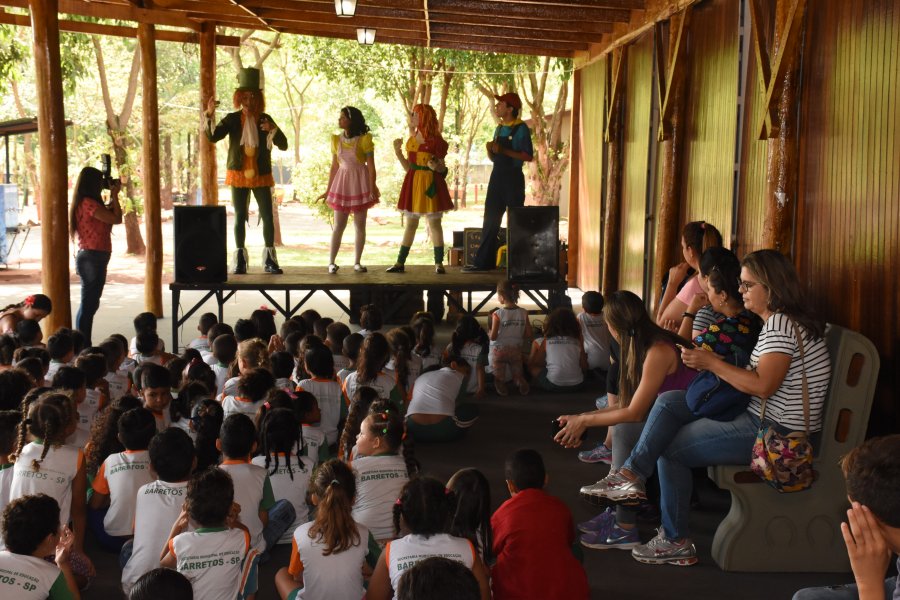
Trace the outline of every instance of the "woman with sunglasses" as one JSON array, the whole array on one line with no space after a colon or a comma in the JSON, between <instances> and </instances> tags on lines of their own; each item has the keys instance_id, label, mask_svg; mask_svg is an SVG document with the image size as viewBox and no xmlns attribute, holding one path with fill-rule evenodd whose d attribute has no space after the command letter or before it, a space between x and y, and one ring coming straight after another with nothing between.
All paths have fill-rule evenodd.
<instances>
[{"instance_id":1,"label":"woman with sunglasses","mask_svg":"<svg viewBox=\"0 0 900 600\"><path fill-rule=\"evenodd\" d=\"M620 470L594 485L582 488L582 493L615 502L626 502L645 497L644 483L656 466L660 481L663 526L651 541L632 550L632 557L643 563L689 565L697 562L696 550L690 539L688 525L692 487L692 468L724 464L747 464L760 424L761 402L766 398L766 421L774 423L781 433L805 430L803 403L803 373L805 369L809 398L809 432L821 431L823 406L832 366L824 339L824 325L810 313L793 264L787 257L774 250L762 250L750 254L742 260L739 288L745 308L764 321L747 369L737 367L704 349L682 349L681 354L684 364L696 369L710 371L735 388L751 396L747 410L730 422L695 417L687 406L684 392L671 392L660 396L650 412L641 437ZM795 330L803 338L802 356Z\"/></svg>"}]
</instances>

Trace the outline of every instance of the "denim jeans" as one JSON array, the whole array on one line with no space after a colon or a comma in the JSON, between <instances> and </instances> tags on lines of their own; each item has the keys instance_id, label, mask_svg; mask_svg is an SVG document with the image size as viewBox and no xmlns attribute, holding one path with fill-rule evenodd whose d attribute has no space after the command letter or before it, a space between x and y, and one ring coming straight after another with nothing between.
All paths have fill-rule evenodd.
<instances>
[{"instance_id":1,"label":"denim jeans","mask_svg":"<svg viewBox=\"0 0 900 600\"><path fill-rule=\"evenodd\" d=\"M691 468L732 464L749 464L751 450L760 425L759 418L747 411L728 423L696 417L687 406L684 391L671 391L660 395L651 410L642 434L630 456L623 466L645 480L651 475L655 461L660 479L662 522L667 538L677 540L689 536L689 514L693 481Z\"/></svg>"},{"instance_id":2,"label":"denim jeans","mask_svg":"<svg viewBox=\"0 0 900 600\"><path fill-rule=\"evenodd\" d=\"M268 511L268 521L263 530L263 535L266 545L266 550L261 554L260 561L262 564L268 560L270 553L286 530L292 525L296 517L296 511L294 507L288 500L283 499L276 502Z\"/></svg>"},{"instance_id":3,"label":"denim jeans","mask_svg":"<svg viewBox=\"0 0 900 600\"><path fill-rule=\"evenodd\" d=\"M820 587L804 588L795 593L792 600L858 600L859 596L857 584L850 584ZM884 598L888 599L897 596L900 591L898 587L898 579L896 576L884 580L885 594Z\"/></svg>"},{"instance_id":4,"label":"denim jeans","mask_svg":"<svg viewBox=\"0 0 900 600\"><path fill-rule=\"evenodd\" d=\"M495 162L486 194L481 241L473 260L474 265L480 268L494 268L496 264L497 238L503 217L508 208L512 208L524 206L525 194L525 184L524 175L521 168L512 167Z\"/></svg>"},{"instance_id":5,"label":"denim jeans","mask_svg":"<svg viewBox=\"0 0 900 600\"><path fill-rule=\"evenodd\" d=\"M87 346L92 346L92 328L94 317L100 305L100 300L106 280L107 268L111 253L97 250L80 250L76 256L76 271L81 279L81 303L76 316L75 327L84 334Z\"/></svg>"}]
</instances>

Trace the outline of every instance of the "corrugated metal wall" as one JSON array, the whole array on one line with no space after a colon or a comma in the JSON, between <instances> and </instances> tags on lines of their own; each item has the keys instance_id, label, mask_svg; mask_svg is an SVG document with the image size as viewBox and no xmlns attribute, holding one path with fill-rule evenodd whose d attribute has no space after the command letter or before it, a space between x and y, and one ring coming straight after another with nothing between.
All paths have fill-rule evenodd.
<instances>
[{"instance_id":1,"label":"corrugated metal wall","mask_svg":"<svg viewBox=\"0 0 900 600\"><path fill-rule=\"evenodd\" d=\"M716 226L727 239L732 223L732 217L739 63L738 25L740 4L732 0L715 0L699 4L693 11L690 26L688 52L689 70L686 83L687 99L685 114L686 131L683 160L683 200L681 214L681 224L691 221L704 220Z\"/></svg>"},{"instance_id":2,"label":"corrugated metal wall","mask_svg":"<svg viewBox=\"0 0 900 600\"><path fill-rule=\"evenodd\" d=\"M581 105L581 118L579 172L580 177L578 205L579 215L579 237L577 282L581 290L599 290L601 267L602 211L605 167L603 162L606 88L606 58L581 70L581 82L584 101Z\"/></svg>"},{"instance_id":3,"label":"corrugated metal wall","mask_svg":"<svg viewBox=\"0 0 900 600\"><path fill-rule=\"evenodd\" d=\"M895 0L871 0L850 2L808 3L802 81L800 205L796 246L801 277L812 291L811 298L828 320L860 331L874 342L882 355L882 392L871 421L875 430L892 421L895 429L899 423L897 401L900 365L900 221L900 116L897 109L900 96L900 11Z\"/></svg>"},{"instance_id":4,"label":"corrugated metal wall","mask_svg":"<svg viewBox=\"0 0 900 600\"><path fill-rule=\"evenodd\" d=\"M652 96L653 34L646 34L627 48L626 80L625 85L625 114L624 141L622 157L622 214L619 289L627 289L643 297L644 289L645 229L648 174L648 157L650 137L650 104Z\"/></svg>"}]
</instances>

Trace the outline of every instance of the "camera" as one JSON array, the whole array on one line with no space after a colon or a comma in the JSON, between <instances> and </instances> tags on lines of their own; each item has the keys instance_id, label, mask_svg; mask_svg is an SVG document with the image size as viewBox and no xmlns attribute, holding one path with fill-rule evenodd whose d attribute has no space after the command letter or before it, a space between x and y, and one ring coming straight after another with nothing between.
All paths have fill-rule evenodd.
<instances>
[{"instance_id":1,"label":"camera","mask_svg":"<svg viewBox=\"0 0 900 600\"><path fill-rule=\"evenodd\" d=\"M103 189L109 189L114 185L121 186L121 180L117 178L112 178L111 173L112 164L111 162L111 154L102 154L101 159L102 165L101 169Z\"/></svg>"}]
</instances>

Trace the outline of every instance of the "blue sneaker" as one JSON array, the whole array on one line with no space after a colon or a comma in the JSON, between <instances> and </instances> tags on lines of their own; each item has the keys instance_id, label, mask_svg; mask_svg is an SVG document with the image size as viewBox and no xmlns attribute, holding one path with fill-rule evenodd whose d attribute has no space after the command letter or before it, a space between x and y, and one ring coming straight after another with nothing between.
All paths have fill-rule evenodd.
<instances>
[{"instance_id":1,"label":"blue sneaker","mask_svg":"<svg viewBox=\"0 0 900 600\"><path fill-rule=\"evenodd\" d=\"M612 451L602 442L594 448L586 451L582 451L578 453L578 459L583 462L588 463L600 463L611 464L612 460Z\"/></svg>"},{"instance_id":2,"label":"blue sneaker","mask_svg":"<svg viewBox=\"0 0 900 600\"><path fill-rule=\"evenodd\" d=\"M587 521L578 524L577 529L583 533L595 533L603 530L608 531L615 521L615 513L612 507L607 507L605 510L595 517Z\"/></svg>"},{"instance_id":3,"label":"blue sneaker","mask_svg":"<svg viewBox=\"0 0 900 600\"><path fill-rule=\"evenodd\" d=\"M622 528L615 524L613 524L606 536L603 532L589 533L582 535L580 541L583 546L595 549L611 549L632 550L640 545L640 541L636 527L629 530Z\"/></svg>"}]
</instances>

